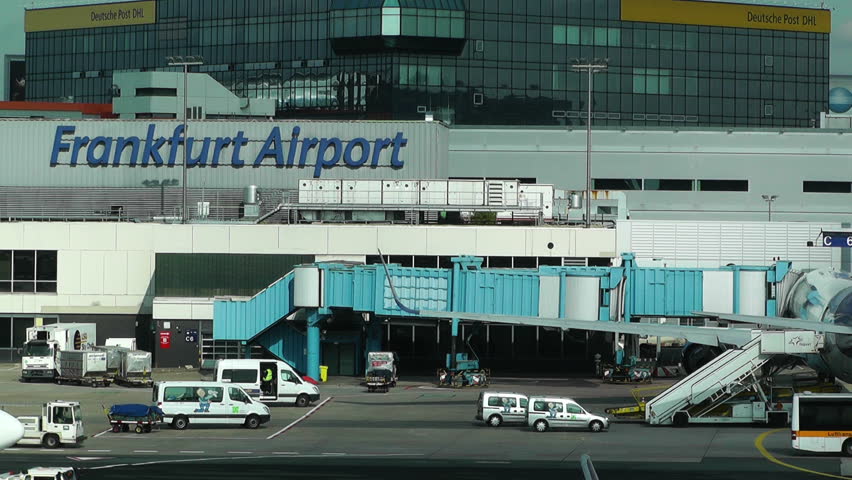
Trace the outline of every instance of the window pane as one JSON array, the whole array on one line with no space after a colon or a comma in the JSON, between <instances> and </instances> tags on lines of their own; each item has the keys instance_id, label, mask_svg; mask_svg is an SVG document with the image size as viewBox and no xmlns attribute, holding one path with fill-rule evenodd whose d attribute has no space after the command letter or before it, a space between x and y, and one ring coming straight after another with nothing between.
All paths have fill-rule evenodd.
<instances>
[{"instance_id":1,"label":"window pane","mask_svg":"<svg viewBox=\"0 0 852 480\"><path fill-rule=\"evenodd\" d=\"M609 28L608 31L608 46L621 46L621 33L620 29L616 28Z\"/></svg>"},{"instance_id":2,"label":"window pane","mask_svg":"<svg viewBox=\"0 0 852 480\"><path fill-rule=\"evenodd\" d=\"M567 27L562 25L553 25L553 44L565 44L567 39L566 32Z\"/></svg>"},{"instance_id":3,"label":"window pane","mask_svg":"<svg viewBox=\"0 0 852 480\"><path fill-rule=\"evenodd\" d=\"M12 251L0 251L0 281L5 280L11 280L12 270Z\"/></svg>"},{"instance_id":4,"label":"window pane","mask_svg":"<svg viewBox=\"0 0 852 480\"><path fill-rule=\"evenodd\" d=\"M599 190L641 190L642 186L642 179L593 179L594 189Z\"/></svg>"},{"instance_id":5,"label":"window pane","mask_svg":"<svg viewBox=\"0 0 852 480\"><path fill-rule=\"evenodd\" d=\"M848 182L820 181L803 181L803 192L812 193L852 193L852 183Z\"/></svg>"},{"instance_id":6,"label":"window pane","mask_svg":"<svg viewBox=\"0 0 852 480\"><path fill-rule=\"evenodd\" d=\"M12 319L8 317L0 317L0 348L9 348L13 347L12 342L11 327Z\"/></svg>"},{"instance_id":7,"label":"window pane","mask_svg":"<svg viewBox=\"0 0 852 480\"><path fill-rule=\"evenodd\" d=\"M644 190L665 191L691 191L693 182L692 180L668 179L644 179Z\"/></svg>"},{"instance_id":8,"label":"window pane","mask_svg":"<svg viewBox=\"0 0 852 480\"><path fill-rule=\"evenodd\" d=\"M566 29L566 38L567 44L574 45L579 45L580 41L580 30L578 26L568 26Z\"/></svg>"},{"instance_id":9,"label":"window pane","mask_svg":"<svg viewBox=\"0 0 852 480\"><path fill-rule=\"evenodd\" d=\"M607 28L598 27L594 29L594 44L600 46L606 46L608 39L608 33Z\"/></svg>"},{"instance_id":10,"label":"window pane","mask_svg":"<svg viewBox=\"0 0 852 480\"><path fill-rule=\"evenodd\" d=\"M580 27L580 44L585 45L592 45L594 40L594 31L593 27Z\"/></svg>"},{"instance_id":11,"label":"window pane","mask_svg":"<svg viewBox=\"0 0 852 480\"><path fill-rule=\"evenodd\" d=\"M14 281L12 285L13 292L18 293L35 293L35 282L27 281Z\"/></svg>"},{"instance_id":12,"label":"window pane","mask_svg":"<svg viewBox=\"0 0 852 480\"><path fill-rule=\"evenodd\" d=\"M36 293L56 293L57 289L57 283L52 281L42 281L40 282L36 282Z\"/></svg>"},{"instance_id":13,"label":"window pane","mask_svg":"<svg viewBox=\"0 0 852 480\"><path fill-rule=\"evenodd\" d=\"M14 251L14 280L34 280L35 266L35 251Z\"/></svg>"},{"instance_id":14,"label":"window pane","mask_svg":"<svg viewBox=\"0 0 852 480\"><path fill-rule=\"evenodd\" d=\"M22 347L26 338L26 329L32 327L34 324L34 318L13 318L13 334L12 339L13 343L11 347L15 348Z\"/></svg>"},{"instance_id":15,"label":"window pane","mask_svg":"<svg viewBox=\"0 0 852 480\"><path fill-rule=\"evenodd\" d=\"M748 191L748 180L699 180L699 191Z\"/></svg>"},{"instance_id":16,"label":"window pane","mask_svg":"<svg viewBox=\"0 0 852 480\"><path fill-rule=\"evenodd\" d=\"M396 36L400 34L400 14L384 14L382 17L382 35ZM392 9L397 11L400 9ZM392 10L390 9L383 9L386 10Z\"/></svg>"},{"instance_id":17,"label":"window pane","mask_svg":"<svg viewBox=\"0 0 852 480\"><path fill-rule=\"evenodd\" d=\"M646 92L645 83L645 75L634 75L633 80L633 93L639 94L643 94Z\"/></svg>"},{"instance_id":18,"label":"window pane","mask_svg":"<svg viewBox=\"0 0 852 480\"><path fill-rule=\"evenodd\" d=\"M37 251L36 256L37 263L36 270L37 280L51 280L53 281L57 280L57 251Z\"/></svg>"}]
</instances>

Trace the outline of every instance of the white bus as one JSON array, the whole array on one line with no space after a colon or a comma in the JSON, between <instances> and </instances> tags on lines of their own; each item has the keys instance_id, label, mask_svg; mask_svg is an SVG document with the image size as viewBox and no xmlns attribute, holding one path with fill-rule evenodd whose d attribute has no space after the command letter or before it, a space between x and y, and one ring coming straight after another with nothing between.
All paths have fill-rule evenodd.
<instances>
[{"instance_id":1,"label":"white bus","mask_svg":"<svg viewBox=\"0 0 852 480\"><path fill-rule=\"evenodd\" d=\"M852 393L817 394L807 392L800 394L795 394L793 398L792 421L792 445L794 449L815 452L839 452L848 456L852 456Z\"/></svg>"}]
</instances>

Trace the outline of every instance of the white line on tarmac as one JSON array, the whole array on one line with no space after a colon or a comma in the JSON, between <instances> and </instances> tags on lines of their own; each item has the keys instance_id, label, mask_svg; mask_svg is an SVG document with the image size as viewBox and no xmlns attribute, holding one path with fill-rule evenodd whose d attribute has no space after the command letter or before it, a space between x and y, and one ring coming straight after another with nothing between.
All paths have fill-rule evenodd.
<instances>
[{"instance_id":1,"label":"white line on tarmac","mask_svg":"<svg viewBox=\"0 0 852 480\"><path fill-rule=\"evenodd\" d=\"M272 452L273 454L278 455L297 455L300 453L298 452Z\"/></svg>"},{"instance_id":2,"label":"white line on tarmac","mask_svg":"<svg viewBox=\"0 0 852 480\"><path fill-rule=\"evenodd\" d=\"M267 437L266 439L270 440L282 434L291 428L307 418L322 407L327 403L335 397L328 397L328 398L316 406L311 410L305 414L301 417L292 422L277 432Z\"/></svg>"},{"instance_id":3,"label":"white line on tarmac","mask_svg":"<svg viewBox=\"0 0 852 480\"><path fill-rule=\"evenodd\" d=\"M133 453L158 453L158 451L152 450L134 450Z\"/></svg>"},{"instance_id":4,"label":"white line on tarmac","mask_svg":"<svg viewBox=\"0 0 852 480\"><path fill-rule=\"evenodd\" d=\"M90 449L85 451L95 453L104 453L111 452L111 450L94 450Z\"/></svg>"},{"instance_id":5,"label":"white line on tarmac","mask_svg":"<svg viewBox=\"0 0 852 480\"><path fill-rule=\"evenodd\" d=\"M252 454L255 452L241 451L229 451L226 453L231 454Z\"/></svg>"},{"instance_id":6,"label":"white line on tarmac","mask_svg":"<svg viewBox=\"0 0 852 480\"><path fill-rule=\"evenodd\" d=\"M206 452L202 451L181 451L178 453L189 454L202 454Z\"/></svg>"},{"instance_id":7,"label":"white line on tarmac","mask_svg":"<svg viewBox=\"0 0 852 480\"><path fill-rule=\"evenodd\" d=\"M344 453L333 453L325 452L321 454L325 456L344 456L348 454Z\"/></svg>"},{"instance_id":8,"label":"white line on tarmac","mask_svg":"<svg viewBox=\"0 0 852 480\"><path fill-rule=\"evenodd\" d=\"M20 448L7 448L2 450L6 451L16 451L23 450Z\"/></svg>"},{"instance_id":9,"label":"white line on tarmac","mask_svg":"<svg viewBox=\"0 0 852 480\"><path fill-rule=\"evenodd\" d=\"M93 436L95 437L92 438L96 438L99 437L104 434L112 431L112 429L107 429Z\"/></svg>"},{"instance_id":10,"label":"white line on tarmac","mask_svg":"<svg viewBox=\"0 0 852 480\"><path fill-rule=\"evenodd\" d=\"M107 469L127 466L130 464L115 464L113 465L107 465L103 466L91 467L88 469L92 470Z\"/></svg>"}]
</instances>

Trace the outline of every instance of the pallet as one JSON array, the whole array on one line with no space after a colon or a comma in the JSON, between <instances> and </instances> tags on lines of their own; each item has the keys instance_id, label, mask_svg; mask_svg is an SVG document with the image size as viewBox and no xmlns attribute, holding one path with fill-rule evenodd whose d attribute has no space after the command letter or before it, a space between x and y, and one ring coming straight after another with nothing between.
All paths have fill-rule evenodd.
<instances>
[{"instance_id":1,"label":"pallet","mask_svg":"<svg viewBox=\"0 0 852 480\"><path fill-rule=\"evenodd\" d=\"M111 379L102 377L101 378L87 377L78 378L64 377L55 377L54 382L59 385L69 384L85 386L89 386L93 388L104 387L109 387L111 383Z\"/></svg>"}]
</instances>

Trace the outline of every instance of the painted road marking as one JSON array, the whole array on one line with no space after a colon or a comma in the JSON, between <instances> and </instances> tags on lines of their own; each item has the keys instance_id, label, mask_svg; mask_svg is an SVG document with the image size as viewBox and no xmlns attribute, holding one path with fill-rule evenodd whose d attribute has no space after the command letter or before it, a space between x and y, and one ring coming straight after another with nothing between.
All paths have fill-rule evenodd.
<instances>
[{"instance_id":1,"label":"painted road marking","mask_svg":"<svg viewBox=\"0 0 852 480\"><path fill-rule=\"evenodd\" d=\"M763 433L756 438L754 444L758 451L768 460L776 464L787 468L805 473L808 473L825 477L840 479L847 479L847 477L825 473L807 469L790 464L782 461L773 456L763 445L765 438L772 434L789 430L787 429L775 429Z\"/></svg>"},{"instance_id":2,"label":"painted road marking","mask_svg":"<svg viewBox=\"0 0 852 480\"><path fill-rule=\"evenodd\" d=\"M226 453L231 454L252 454L255 452L241 451L229 451Z\"/></svg>"},{"instance_id":3,"label":"painted road marking","mask_svg":"<svg viewBox=\"0 0 852 480\"><path fill-rule=\"evenodd\" d=\"M158 453L158 451L152 450L134 450L133 453Z\"/></svg>"},{"instance_id":4,"label":"painted road marking","mask_svg":"<svg viewBox=\"0 0 852 480\"><path fill-rule=\"evenodd\" d=\"M115 464L113 465L109 465L93 467L89 467L90 470L108 469L112 468L116 468L130 465L128 464Z\"/></svg>"},{"instance_id":5,"label":"painted road marking","mask_svg":"<svg viewBox=\"0 0 852 480\"><path fill-rule=\"evenodd\" d=\"M93 436L95 437L92 438L96 438L99 437L104 434L112 431L112 429L107 429Z\"/></svg>"},{"instance_id":6,"label":"painted road marking","mask_svg":"<svg viewBox=\"0 0 852 480\"><path fill-rule=\"evenodd\" d=\"M329 396L328 398L316 406L311 410L302 416L283 428L277 432L271 435L266 438L267 440L271 440L284 433L291 428L307 418L317 411L326 404L334 398Z\"/></svg>"},{"instance_id":7,"label":"painted road marking","mask_svg":"<svg viewBox=\"0 0 852 480\"><path fill-rule=\"evenodd\" d=\"M181 451L178 453L189 454L202 454L206 452L202 451Z\"/></svg>"},{"instance_id":8,"label":"painted road marking","mask_svg":"<svg viewBox=\"0 0 852 480\"><path fill-rule=\"evenodd\" d=\"M298 452L272 452L273 454L278 455L297 455L300 453Z\"/></svg>"},{"instance_id":9,"label":"painted road marking","mask_svg":"<svg viewBox=\"0 0 852 480\"><path fill-rule=\"evenodd\" d=\"M344 456L348 454L344 453L335 453L325 452L320 455L329 456Z\"/></svg>"},{"instance_id":10,"label":"painted road marking","mask_svg":"<svg viewBox=\"0 0 852 480\"><path fill-rule=\"evenodd\" d=\"M112 451L110 450L98 450L90 449L85 451L95 453L107 453Z\"/></svg>"}]
</instances>

